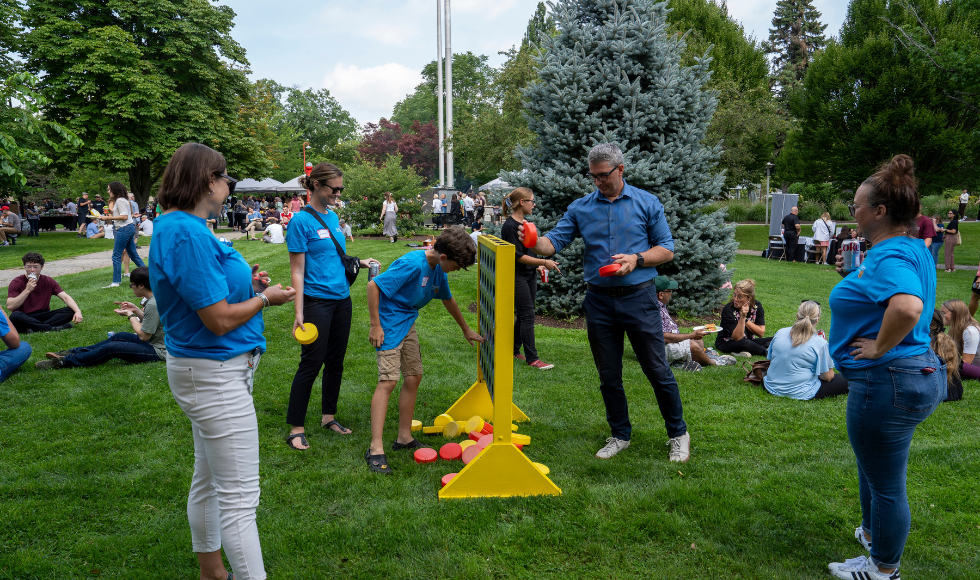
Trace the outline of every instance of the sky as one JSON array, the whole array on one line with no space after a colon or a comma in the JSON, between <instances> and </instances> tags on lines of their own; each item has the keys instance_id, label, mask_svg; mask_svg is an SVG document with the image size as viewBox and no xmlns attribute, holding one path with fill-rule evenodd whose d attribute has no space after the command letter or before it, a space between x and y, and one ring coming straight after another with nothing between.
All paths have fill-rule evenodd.
<instances>
[{"instance_id":1,"label":"sky","mask_svg":"<svg viewBox=\"0 0 980 580\"><path fill-rule=\"evenodd\" d=\"M405 98L421 81L421 69L436 57L436 4L444 0L318 0L221 0L221 4L229 5L237 14L232 35L246 50L253 80L268 78L286 86L317 89L326 88L362 125L391 115L395 103ZM487 55L492 66L499 66L505 59L497 53L520 43L539 0L452 0L451 5L451 40L453 53L471 52ZM729 13L757 40L767 39L776 0L729 0ZM814 0L814 4L821 13L827 36L836 36L846 15L847 0Z\"/></svg>"}]
</instances>

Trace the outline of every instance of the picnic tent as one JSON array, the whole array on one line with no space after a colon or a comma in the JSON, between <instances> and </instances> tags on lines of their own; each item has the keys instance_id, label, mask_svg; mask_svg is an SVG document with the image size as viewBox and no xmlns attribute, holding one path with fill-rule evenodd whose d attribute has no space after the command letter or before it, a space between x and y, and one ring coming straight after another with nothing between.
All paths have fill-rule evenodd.
<instances>
[{"instance_id":1,"label":"picnic tent","mask_svg":"<svg viewBox=\"0 0 980 580\"><path fill-rule=\"evenodd\" d=\"M483 191L494 190L498 190L509 189L511 188L510 184L504 181L498 177L491 181L485 184L481 185L479 189Z\"/></svg>"},{"instance_id":2,"label":"picnic tent","mask_svg":"<svg viewBox=\"0 0 980 580\"><path fill-rule=\"evenodd\" d=\"M245 179L238 182L235 189L236 193L250 194L267 193L276 193L278 188L283 184L271 178L267 178L260 181L252 179Z\"/></svg>"},{"instance_id":3,"label":"picnic tent","mask_svg":"<svg viewBox=\"0 0 980 580\"><path fill-rule=\"evenodd\" d=\"M301 193L306 191L304 187L300 185L298 181L301 176L297 176L297 177L286 182L277 187L276 191L283 193Z\"/></svg>"}]
</instances>

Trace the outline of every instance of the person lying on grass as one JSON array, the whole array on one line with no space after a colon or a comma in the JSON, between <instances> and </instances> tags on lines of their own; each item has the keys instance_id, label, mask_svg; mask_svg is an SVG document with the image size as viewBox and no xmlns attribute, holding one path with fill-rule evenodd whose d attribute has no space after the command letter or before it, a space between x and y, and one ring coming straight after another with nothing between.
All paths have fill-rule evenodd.
<instances>
[{"instance_id":1,"label":"person lying on grass","mask_svg":"<svg viewBox=\"0 0 980 580\"><path fill-rule=\"evenodd\" d=\"M114 311L121 316L127 317L132 327L133 332L117 332L104 341L93 345L46 353L47 360L38 361L35 366L40 369L95 366L115 358L134 363L165 361L167 352L164 340L164 329L160 321L154 296L150 286L148 267L144 266L134 269L130 277L130 287L137 298L146 300L142 309L131 302L114 302L119 307Z\"/></svg>"},{"instance_id":2,"label":"person lying on grass","mask_svg":"<svg viewBox=\"0 0 980 580\"><path fill-rule=\"evenodd\" d=\"M432 249L411 252L398 259L367 285L367 297L370 316L369 340L377 351L379 379L371 404L371 443L365 457L369 468L376 473L393 473L384 452L383 431L389 400L401 373L403 380L399 401L398 436L391 446L393 451L405 449L414 450L424 446L411 435L411 427L418 388L424 372L415 324L420 309L434 298L440 299L471 345L486 340L469 328L456 302L451 295L446 274L474 264L476 260L476 249L469 237L461 227L448 227L437 237Z\"/></svg>"}]
</instances>

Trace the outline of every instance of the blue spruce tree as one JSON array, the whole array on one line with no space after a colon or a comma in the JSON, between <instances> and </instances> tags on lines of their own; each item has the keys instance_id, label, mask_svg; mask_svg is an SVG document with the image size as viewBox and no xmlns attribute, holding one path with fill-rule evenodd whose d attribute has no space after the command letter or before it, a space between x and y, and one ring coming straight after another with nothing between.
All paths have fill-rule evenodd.
<instances>
[{"instance_id":1,"label":"blue spruce tree","mask_svg":"<svg viewBox=\"0 0 980 580\"><path fill-rule=\"evenodd\" d=\"M703 209L720 192L724 177L715 171L721 148L704 146L705 135L717 104L716 94L704 88L710 76L708 55L687 67L681 65L685 39L669 34L667 24L668 3L649 0L560 0L554 7L557 35L541 35L540 78L525 91L525 103L530 129L537 134L537 144L516 150L524 171L502 172L501 177L513 185L532 188L538 201L532 220L544 234L556 224L571 202L596 189L586 177L588 151L599 142L616 143L624 153L626 182L655 195L662 201L675 243L675 259L657 269L681 284L671 303L675 308L699 315L712 312L727 296L720 288L729 278L718 266L731 261L735 254L734 225L725 225L722 212L704 213ZM583 277L583 241L577 240L557 256L565 276L553 276L550 283L538 286L538 310L561 316L579 315L586 286Z\"/></svg>"}]
</instances>

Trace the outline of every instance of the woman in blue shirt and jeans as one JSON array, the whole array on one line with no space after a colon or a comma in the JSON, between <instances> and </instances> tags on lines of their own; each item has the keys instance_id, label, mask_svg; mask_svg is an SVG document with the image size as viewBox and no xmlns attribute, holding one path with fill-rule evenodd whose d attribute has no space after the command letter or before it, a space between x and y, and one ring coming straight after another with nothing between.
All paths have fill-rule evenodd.
<instances>
[{"instance_id":1,"label":"woman in blue shirt and jeans","mask_svg":"<svg viewBox=\"0 0 980 580\"><path fill-rule=\"evenodd\" d=\"M231 578L223 566L220 550L223 546L237 580L266 579L255 517L260 492L257 418L252 398L255 371L266 346L262 309L292 301L295 290L269 285L265 273L249 265L236 250L218 241L205 222L217 216L236 181L226 175L226 160L211 147L189 142L175 152L164 172L158 200L164 211L155 221L156 227L150 253L150 275L166 336L168 381L174 398L192 424L195 464L187 505L193 549L197 553L203 580Z\"/></svg>"},{"instance_id":2,"label":"woman in blue shirt and jeans","mask_svg":"<svg viewBox=\"0 0 980 580\"><path fill-rule=\"evenodd\" d=\"M830 337L831 353L849 384L846 425L850 442L856 457L863 522L855 531L855 537L871 554L829 565L832 574L838 578L899 579L900 560L910 529L911 516L905 487L910 443L916 428L946 398L946 367L930 348L929 328L936 297L936 271L933 259L921 240L910 237L920 204L912 159L906 155L897 155L861 184L854 197L854 214L860 231L872 246L861 265L838 283L829 296L833 315ZM842 272L842 258L838 258L838 271Z\"/></svg>"}]
</instances>

